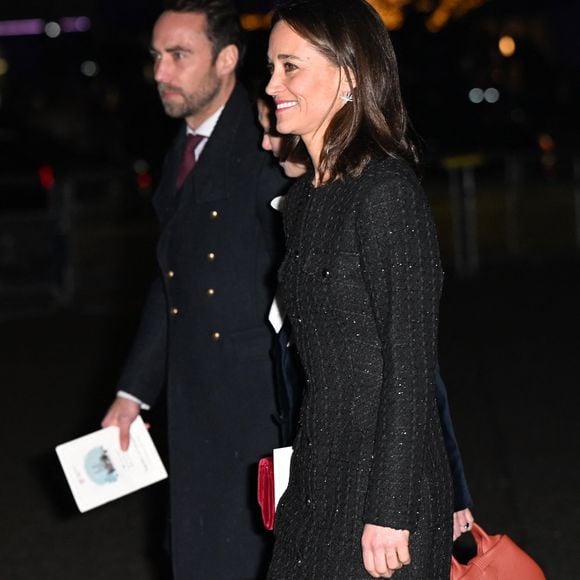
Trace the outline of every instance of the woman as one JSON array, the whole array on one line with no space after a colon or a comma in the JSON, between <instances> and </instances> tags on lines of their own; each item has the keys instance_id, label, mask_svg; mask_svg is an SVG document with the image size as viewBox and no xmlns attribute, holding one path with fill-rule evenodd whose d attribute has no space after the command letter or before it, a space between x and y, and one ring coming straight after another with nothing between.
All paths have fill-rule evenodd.
<instances>
[{"instance_id":1,"label":"woman","mask_svg":"<svg viewBox=\"0 0 580 580\"><path fill-rule=\"evenodd\" d=\"M447 390L437 365L435 379L435 395L447 453L450 464L454 493L453 534L454 541L460 536L470 530L474 520L471 510L473 503L469 489L458 444L456 438L448 401ZM275 121L272 102L260 97L257 101L258 120L263 132L262 145L263 149L272 153L285 173L287 177L296 178L305 174L309 169L308 159L292 157L287 137L280 134L274 129ZM294 394L296 399L302 391L302 373L291 373L286 369L285 374L289 376L278 379L287 382L291 380L291 384L286 386L285 392ZM278 347L288 349L290 337L288 328L279 341ZM278 197L273 205L277 209L281 209L282 197ZM293 438L287 438L284 444L291 445ZM293 433L293 426L288 426L289 432Z\"/></svg>"},{"instance_id":2,"label":"woman","mask_svg":"<svg viewBox=\"0 0 580 580\"><path fill-rule=\"evenodd\" d=\"M287 197L284 216L288 253L279 273L281 289L307 379L287 490L278 505L275 548L269 572L269 579L355 579L389 577L437 580L449 578L452 531L452 485L436 407L434 386L438 303L442 282L435 231L425 198L410 166L415 160L415 151L406 133L406 116L400 95L396 62L389 37L377 14L362 0L310 0L286 4L275 12L268 53L272 75L266 92L274 98L278 132L292 135L307 151L314 169L296 183Z\"/></svg>"}]
</instances>

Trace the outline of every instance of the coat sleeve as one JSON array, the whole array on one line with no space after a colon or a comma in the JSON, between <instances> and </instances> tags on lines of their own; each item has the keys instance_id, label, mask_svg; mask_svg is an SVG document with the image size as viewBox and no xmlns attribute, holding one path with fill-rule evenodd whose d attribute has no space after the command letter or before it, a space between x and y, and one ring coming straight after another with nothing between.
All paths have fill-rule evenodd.
<instances>
[{"instance_id":1,"label":"coat sleeve","mask_svg":"<svg viewBox=\"0 0 580 580\"><path fill-rule=\"evenodd\" d=\"M166 373L167 343L167 303L161 279L159 275L152 284L146 299L137 333L121 374L118 384L118 388L131 394L149 405L154 404L164 386Z\"/></svg>"},{"instance_id":2,"label":"coat sleeve","mask_svg":"<svg viewBox=\"0 0 580 580\"><path fill-rule=\"evenodd\" d=\"M363 516L364 522L413 531L415 527L424 467L424 452L427 446L428 424L435 410L434 393L438 308L442 279L435 232L427 202L421 188L410 172L383 171L366 191L361 191L356 221L356 229L361 259L361 269L377 327L383 355L383 379L377 412L373 457Z\"/></svg>"},{"instance_id":3,"label":"coat sleeve","mask_svg":"<svg viewBox=\"0 0 580 580\"><path fill-rule=\"evenodd\" d=\"M443 434L445 446L449 459L453 481L454 495L454 511L458 511L472 507L473 501L468 486L464 470L461 454L456 438L449 405L446 386L440 374L439 366L437 368L435 377L436 389L436 398Z\"/></svg>"}]
</instances>

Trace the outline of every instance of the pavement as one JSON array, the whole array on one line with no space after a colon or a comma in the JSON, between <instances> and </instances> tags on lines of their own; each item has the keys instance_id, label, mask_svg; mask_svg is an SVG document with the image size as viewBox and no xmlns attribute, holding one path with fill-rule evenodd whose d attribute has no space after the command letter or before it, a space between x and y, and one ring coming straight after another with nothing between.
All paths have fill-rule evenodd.
<instances>
[{"instance_id":1,"label":"pavement","mask_svg":"<svg viewBox=\"0 0 580 580\"><path fill-rule=\"evenodd\" d=\"M580 348L580 263L575 256L534 263L521 261L485 266L476 278L464 279L448 274L441 310L440 361L475 506L475 517L489 533L506 533L541 564L549 580L574 580L580 577L580 484L578 392ZM55 445L96 429L114 391L115 381L137 323L143 284L133 276L123 289L109 290L100 300L99 285L90 282L75 302L66 308L22 309L0 317L0 381L4 390L0 426L0 435L5 461L0 498L0 580L164 580L168 577L163 558L163 510L166 483L161 483L84 514L77 512L54 453ZM151 417L153 437L163 446L163 414L158 412ZM462 541L460 550L469 550L469 542Z\"/></svg>"}]
</instances>

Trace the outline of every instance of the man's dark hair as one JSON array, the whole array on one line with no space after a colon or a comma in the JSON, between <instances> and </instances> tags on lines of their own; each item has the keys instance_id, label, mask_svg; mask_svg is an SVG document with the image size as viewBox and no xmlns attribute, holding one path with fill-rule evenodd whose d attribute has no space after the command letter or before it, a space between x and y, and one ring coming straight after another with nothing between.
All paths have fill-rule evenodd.
<instances>
[{"instance_id":1,"label":"man's dark hair","mask_svg":"<svg viewBox=\"0 0 580 580\"><path fill-rule=\"evenodd\" d=\"M207 36L213 47L214 60L225 46L232 44L238 48L239 54L238 69L243 60L245 49L245 37L240 22L239 14L233 0L169 0L164 8L169 11L181 13L198 13L205 14L207 19Z\"/></svg>"}]
</instances>

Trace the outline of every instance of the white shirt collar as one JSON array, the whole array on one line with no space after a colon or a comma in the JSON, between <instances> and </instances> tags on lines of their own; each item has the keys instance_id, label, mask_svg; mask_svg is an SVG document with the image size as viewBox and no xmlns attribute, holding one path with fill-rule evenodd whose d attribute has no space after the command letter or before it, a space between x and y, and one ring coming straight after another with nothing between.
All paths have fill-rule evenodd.
<instances>
[{"instance_id":1,"label":"white shirt collar","mask_svg":"<svg viewBox=\"0 0 580 580\"><path fill-rule=\"evenodd\" d=\"M196 129L192 129L188 124L187 127L187 134L196 134L201 135L208 138L211 136L224 109L224 105L213 114L199 125Z\"/></svg>"}]
</instances>

